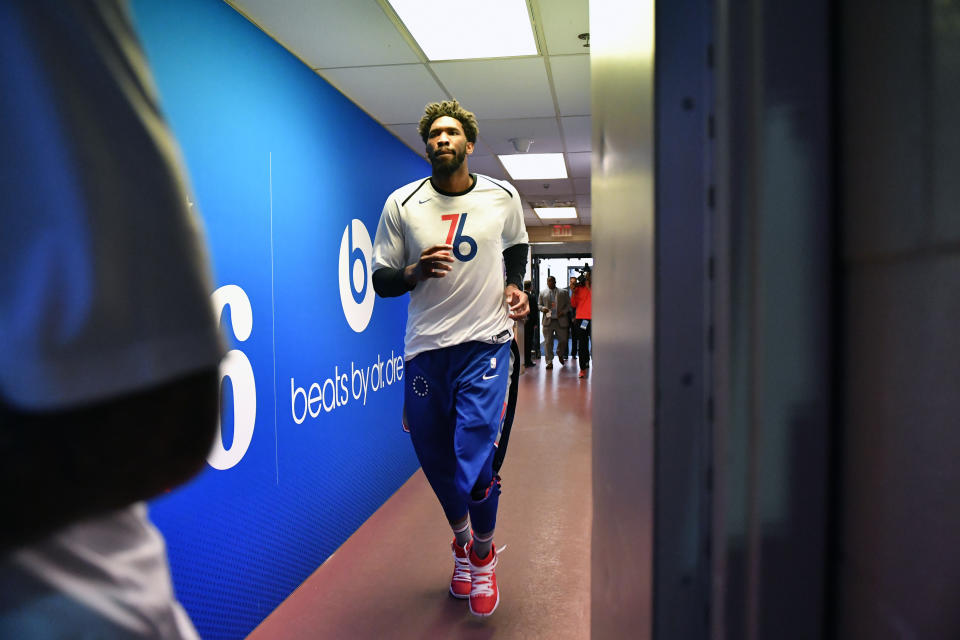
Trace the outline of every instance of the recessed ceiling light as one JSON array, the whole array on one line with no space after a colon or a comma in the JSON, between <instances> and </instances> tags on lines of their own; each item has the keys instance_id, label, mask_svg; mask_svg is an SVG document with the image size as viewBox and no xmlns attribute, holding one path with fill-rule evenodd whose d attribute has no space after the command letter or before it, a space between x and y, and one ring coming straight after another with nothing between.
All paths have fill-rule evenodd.
<instances>
[{"instance_id":1,"label":"recessed ceiling light","mask_svg":"<svg viewBox=\"0 0 960 640\"><path fill-rule=\"evenodd\" d=\"M498 157L511 177L516 180L535 179L559 179L568 178L562 153L545 153L541 154L521 154L499 155Z\"/></svg>"},{"instance_id":2,"label":"recessed ceiling light","mask_svg":"<svg viewBox=\"0 0 960 640\"><path fill-rule=\"evenodd\" d=\"M484 0L447 4L414 0L387 0L430 61L537 55L536 45L525 0ZM462 34L455 29L467 25L468 32Z\"/></svg>"},{"instance_id":3,"label":"recessed ceiling light","mask_svg":"<svg viewBox=\"0 0 960 640\"><path fill-rule=\"evenodd\" d=\"M545 208L534 208L537 215L541 220L564 219L569 219L576 218L577 216L575 207L549 207Z\"/></svg>"}]
</instances>

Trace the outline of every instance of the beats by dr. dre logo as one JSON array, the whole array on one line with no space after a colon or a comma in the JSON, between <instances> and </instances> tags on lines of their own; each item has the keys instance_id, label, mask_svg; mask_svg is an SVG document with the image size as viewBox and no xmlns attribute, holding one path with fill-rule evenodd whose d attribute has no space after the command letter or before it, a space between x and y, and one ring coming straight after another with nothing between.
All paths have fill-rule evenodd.
<instances>
[{"instance_id":1,"label":"beats by dr. dre logo","mask_svg":"<svg viewBox=\"0 0 960 640\"><path fill-rule=\"evenodd\" d=\"M224 447L222 432L222 414L212 450L208 456L207 461L214 468L220 470L228 469L238 464L249 448L253 436L256 413L256 387L251 363L245 354L239 350L233 349L227 353L220 365L220 382L221 388L225 377L229 377L233 388L233 440L228 449ZM226 285L217 289L211 296L216 310L218 325L225 306L230 305L231 329L238 342L244 342L251 336L253 320L251 304L245 292L238 285Z\"/></svg>"},{"instance_id":2,"label":"beats by dr. dre logo","mask_svg":"<svg viewBox=\"0 0 960 640\"><path fill-rule=\"evenodd\" d=\"M373 289L370 260L372 255L372 243L365 225L359 219L353 219L347 226L342 237L339 255L339 289L343 311L347 321L352 330L358 333L363 332L368 325L373 311L375 296Z\"/></svg>"}]
</instances>

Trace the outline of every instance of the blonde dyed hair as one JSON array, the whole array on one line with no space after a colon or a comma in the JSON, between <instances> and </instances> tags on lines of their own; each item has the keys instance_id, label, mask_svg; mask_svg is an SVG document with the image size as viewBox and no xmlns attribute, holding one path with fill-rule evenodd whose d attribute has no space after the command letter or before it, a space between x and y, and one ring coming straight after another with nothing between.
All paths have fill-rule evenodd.
<instances>
[{"instance_id":1,"label":"blonde dyed hair","mask_svg":"<svg viewBox=\"0 0 960 640\"><path fill-rule=\"evenodd\" d=\"M432 123L439 117L448 116L461 122L467 141L475 143L478 135L478 124L475 116L472 112L465 110L456 99L448 101L436 102L426 105L424 114L419 123L418 132L426 144Z\"/></svg>"}]
</instances>

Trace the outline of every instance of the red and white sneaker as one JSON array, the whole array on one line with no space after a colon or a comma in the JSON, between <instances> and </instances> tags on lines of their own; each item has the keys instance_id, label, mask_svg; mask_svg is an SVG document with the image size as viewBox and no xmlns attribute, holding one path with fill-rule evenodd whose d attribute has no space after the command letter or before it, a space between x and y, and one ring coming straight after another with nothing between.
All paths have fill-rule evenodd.
<instances>
[{"instance_id":1,"label":"red and white sneaker","mask_svg":"<svg viewBox=\"0 0 960 640\"><path fill-rule=\"evenodd\" d=\"M454 571L451 579L450 590L451 595L456 598L463 599L469 598L471 593L472 582L469 558L470 549L472 545L472 541L468 541L463 547L458 547L455 538L451 545L454 561Z\"/></svg>"},{"instance_id":2,"label":"red and white sneaker","mask_svg":"<svg viewBox=\"0 0 960 640\"><path fill-rule=\"evenodd\" d=\"M471 613L477 616L489 616L494 612L499 603L499 593L496 580L495 570L498 553L494 545L485 559L478 558L474 552L471 545L469 556L469 565L472 578L472 586L469 596L469 606Z\"/></svg>"}]
</instances>

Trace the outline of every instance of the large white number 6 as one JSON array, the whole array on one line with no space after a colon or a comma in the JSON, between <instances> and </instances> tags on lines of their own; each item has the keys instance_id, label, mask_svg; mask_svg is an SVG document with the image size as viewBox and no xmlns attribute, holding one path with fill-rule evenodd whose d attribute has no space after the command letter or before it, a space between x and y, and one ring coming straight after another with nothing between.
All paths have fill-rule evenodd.
<instances>
[{"instance_id":1,"label":"large white number 6","mask_svg":"<svg viewBox=\"0 0 960 640\"><path fill-rule=\"evenodd\" d=\"M233 387L234 418L233 441L228 450L224 448L222 434L222 414L213 447L207 459L209 464L216 469L223 470L233 467L243 458L252 440L256 414L256 393L255 382L251 363L243 352L235 349L228 352L220 365L220 381L221 389L224 377L229 377ZM242 342L248 339L251 333L253 321L251 304L245 292L238 285L226 285L217 289L211 296L216 310L218 324L226 306L230 305L232 330L237 340Z\"/></svg>"}]
</instances>

